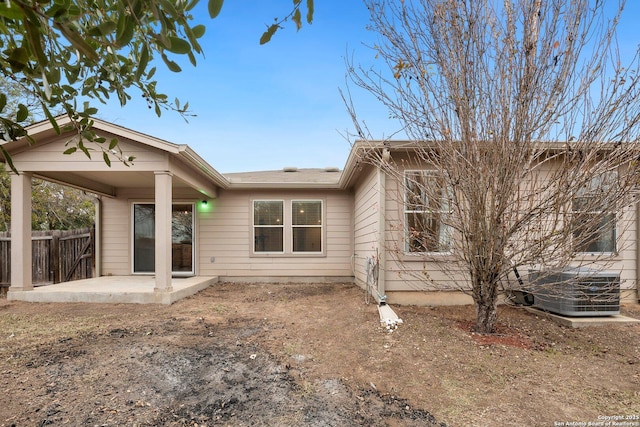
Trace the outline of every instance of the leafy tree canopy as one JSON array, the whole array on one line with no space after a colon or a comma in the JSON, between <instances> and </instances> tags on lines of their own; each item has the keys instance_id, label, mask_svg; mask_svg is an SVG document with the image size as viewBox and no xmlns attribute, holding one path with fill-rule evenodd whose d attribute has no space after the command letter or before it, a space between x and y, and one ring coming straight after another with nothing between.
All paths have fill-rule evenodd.
<instances>
[{"instance_id":1,"label":"leafy tree canopy","mask_svg":"<svg viewBox=\"0 0 640 427\"><path fill-rule=\"evenodd\" d=\"M38 179L32 179L32 202L31 225L32 230L65 230L90 227L94 222L95 215L94 196L77 189ZM12 81L8 81L0 75L0 91L7 94L7 101L4 112L10 116L16 116L19 105L27 106L30 112L37 106L37 100L23 89L23 87ZM10 195L10 177L3 164L0 164L0 232L10 231L11 200ZM32 124L34 119L31 115L25 120L26 124Z\"/></svg>"},{"instance_id":2,"label":"leafy tree canopy","mask_svg":"<svg viewBox=\"0 0 640 427\"><path fill-rule=\"evenodd\" d=\"M79 98L96 100L104 104L113 96L124 106L132 97L132 91L138 90L159 116L163 110L174 110L183 115L188 112L188 103L183 104L158 91L158 82L154 78L158 57L172 72L181 72L176 58L185 55L194 67L202 49L199 41L205 33L205 25L192 25L193 11L200 0L7 0L0 3L0 76L18 84L39 102L38 108L57 131L61 131L55 119L53 111L61 111L68 115L79 136L75 145L66 150L69 154L79 150L90 156L90 150L84 143L91 140L100 146L105 163L110 164L110 152L117 148L117 140L108 141L93 134L91 117L99 110L87 102L78 105ZM15 113L9 114L5 109L11 94L0 91L0 124L3 140L14 140L27 135L24 127L33 110L32 106L20 103ZM293 21L299 30L302 25L301 0L294 0L291 12L282 19L276 18L259 40L261 44L265 44L286 21ZM210 18L215 18L222 12L223 0L207 0ZM311 24L314 10L313 0L306 0L306 21ZM0 144L0 152L11 168L15 170L7 153ZM133 159L123 157L120 152L118 159L127 163Z\"/></svg>"}]
</instances>

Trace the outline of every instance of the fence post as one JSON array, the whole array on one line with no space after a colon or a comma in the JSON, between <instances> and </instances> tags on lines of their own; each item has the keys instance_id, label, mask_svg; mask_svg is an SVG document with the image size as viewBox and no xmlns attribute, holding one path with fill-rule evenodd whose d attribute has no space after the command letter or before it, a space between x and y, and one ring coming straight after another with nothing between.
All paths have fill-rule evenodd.
<instances>
[{"instance_id":1,"label":"fence post","mask_svg":"<svg viewBox=\"0 0 640 427\"><path fill-rule=\"evenodd\" d=\"M10 242L10 232L0 232L0 297L6 296L8 289L10 285L10 269L11 265L10 258L11 260L10 251L11 247Z\"/></svg>"},{"instance_id":2,"label":"fence post","mask_svg":"<svg viewBox=\"0 0 640 427\"><path fill-rule=\"evenodd\" d=\"M54 284L61 283L61 274L60 251L60 237L61 233L58 229L52 232L52 238L50 250L50 263L52 271L52 279Z\"/></svg>"},{"instance_id":3,"label":"fence post","mask_svg":"<svg viewBox=\"0 0 640 427\"><path fill-rule=\"evenodd\" d=\"M95 223L94 225L90 227L90 242L91 260L90 258L91 266L91 276L89 277L97 277L96 268L96 239L95 241L96 228Z\"/></svg>"}]
</instances>

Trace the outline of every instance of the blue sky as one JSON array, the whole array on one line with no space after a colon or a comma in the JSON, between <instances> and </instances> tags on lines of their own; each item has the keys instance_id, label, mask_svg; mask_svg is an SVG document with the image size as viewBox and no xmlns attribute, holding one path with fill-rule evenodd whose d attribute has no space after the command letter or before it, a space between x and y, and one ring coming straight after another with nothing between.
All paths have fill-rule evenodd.
<instances>
[{"instance_id":1,"label":"blue sky","mask_svg":"<svg viewBox=\"0 0 640 427\"><path fill-rule=\"evenodd\" d=\"M189 145L221 173L280 169L286 166L307 167L343 167L351 146L344 136L355 129L338 91L346 87L345 56L352 55L357 63L370 64L375 62L373 51L365 46L375 43L376 35L366 29L369 19L368 12L361 0L316 0L314 22L297 32L291 22L276 34L270 43L260 47L258 41L266 25L289 11L292 2L283 0L226 0L219 18L211 21L206 10L207 0L202 0L194 14L197 23L204 23L208 30L201 40L206 57L199 57L196 68L181 60L182 73L172 73L159 64L157 75L159 91L190 105L190 110L198 116L185 120L176 113L166 110L159 119L141 99L135 99L122 109L118 104L98 105L100 118L175 143ZM364 119L376 138L388 137L398 129L398 124L388 118L388 112L372 96L350 85L359 118ZM631 54L640 42L640 29L636 23L640 13L640 0L629 0L619 34L620 47L623 53Z\"/></svg>"},{"instance_id":2,"label":"blue sky","mask_svg":"<svg viewBox=\"0 0 640 427\"><path fill-rule=\"evenodd\" d=\"M227 172L281 169L286 166L307 167L343 167L350 148L349 142L341 135L354 128L340 95L339 88L345 88L345 55L353 53L364 62L374 57L372 51L362 45L362 41L372 40L373 34L365 29L368 22L368 12L361 1L317 0L313 24L305 25L297 34L292 22L276 33L270 43L260 46L258 41L268 22L289 12L292 1L227 0L218 18L211 20L206 11L206 0L202 0L195 14L196 21L206 24L207 30L202 42L206 57L198 57L198 65L194 68L186 61L179 61L184 71L172 74L158 63L158 90L189 104L190 108L197 116L188 119L188 123L176 113L166 110L159 118L138 98L121 109L117 103L107 106L99 105L99 118L176 143L189 145L217 170ZM381 106L360 90L362 97L362 113L381 136L386 135L385 128L394 126Z\"/></svg>"}]
</instances>

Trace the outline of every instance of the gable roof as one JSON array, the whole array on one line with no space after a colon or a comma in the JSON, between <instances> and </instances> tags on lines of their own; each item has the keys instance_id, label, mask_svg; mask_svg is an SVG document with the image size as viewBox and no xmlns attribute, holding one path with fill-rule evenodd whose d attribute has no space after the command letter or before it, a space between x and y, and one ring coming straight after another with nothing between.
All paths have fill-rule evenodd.
<instances>
[{"instance_id":1,"label":"gable roof","mask_svg":"<svg viewBox=\"0 0 640 427\"><path fill-rule=\"evenodd\" d=\"M382 144L371 145L371 141L357 141L351 149L343 170L334 167L326 168L285 168L281 170L244 172L223 174L219 172L190 147L185 144L177 144L99 119L92 119L93 123L92 128L98 133L133 142L153 150L158 150L181 162L188 170L201 176L217 188L232 190L240 189L347 189L352 185L362 162L368 151L382 148ZM26 137L15 141L1 142L2 146L12 157L31 150L36 150L41 146L62 137L67 133L70 139L76 136L74 131L65 132L61 130L72 121L66 116L60 116L56 118L61 131L59 135L48 120L41 121L26 128L31 138L38 142L30 144ZM36 176L74 186L80 186L78 177L73 181L70 173L35 171ZM113 179L105 177L120 167L114 163L109 170L99 173L95 172L94 181ZM87 160L82 153L77 153L69 157L69 161L82 161ZM91 171L87 171L84 179L91 182ZM112 195L109 189L100 194ZM124 176L119 179L120 183L127 180ZM0 153L0 163L5 160ZM206 194L211 191L200 191Z\"/></svg>"},{"instance_id":2,"label":"gable roof","mask_svg":"<svg viewBox=\"0 0 640 427\"><path fill-rule=\"evenodd\" d=\"M72 122L66 115L56 118L60 130L59 134L48 120L36 123L26 128L29 135L36 143L32 145L26 137L13 141L3 142L2 146L13 159L19 172L32 172L34 176L81 188L85 188L96 193L113 196L117 186L132 185L143 180L142 174L149 172L149 168L132 161L132 167L127 167L119 162L113 161L110 168L103 163L101 152L93 161L80 152L70 155L61 160L62 153L56 152L57 160L48 162L40 156L39 160L27 162L28 167L16 160L33 151L42 150L49 144L77 138L77 134L72 130L65 131L64 127ZM92 129L99 135L120 140L122 144L126 143L141 147L147 152L162 153L167 156L167 169L171 164L180 175L183 182L175 185L190 187L203 194L214 197L216 188L224 188L228 186L228 180L185 144L176 144L98 119L93 119ZM59 166L61 161L86 165L82 167L64 169ZM4 156L0 155L0 161L5 161ZM151 176L143 179L147 181L152 180Z\"/></svg>"}]
</instances>

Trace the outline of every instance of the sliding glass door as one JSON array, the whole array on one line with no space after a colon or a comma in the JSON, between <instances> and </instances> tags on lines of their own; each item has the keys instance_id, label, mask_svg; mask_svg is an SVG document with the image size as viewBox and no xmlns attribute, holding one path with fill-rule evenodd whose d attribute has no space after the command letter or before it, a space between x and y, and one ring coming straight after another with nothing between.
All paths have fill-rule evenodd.
<instances>
[{"instance_id":1,"label":"sliding glass door","mask_svg":"<svg viewBox=\"0 0 640 427\"><path fill-rule=\"evenodd\" d=\"M172 272L176 275L194 275L194 252L193 248L194 208L193 204L186 204L173 204L172 209ZM155 269L155 204L135 203L133 207L133 235L134 239L133 250L133 273L153 273Z\"/></svg>"}]
</instances>

